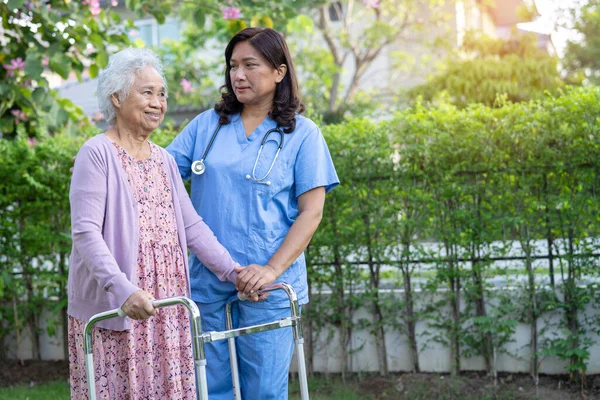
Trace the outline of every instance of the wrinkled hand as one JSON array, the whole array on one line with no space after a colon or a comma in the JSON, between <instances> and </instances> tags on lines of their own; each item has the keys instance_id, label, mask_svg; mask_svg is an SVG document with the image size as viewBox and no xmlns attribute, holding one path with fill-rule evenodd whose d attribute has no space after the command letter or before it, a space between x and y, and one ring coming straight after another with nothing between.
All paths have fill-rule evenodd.
<instances>
[{"instance_id":1,"label":"wrinkled hand","mask_svg":"<svg viewBox=\"0 0 600 400\"><path fill-rule=\"evenodd\" d=\"M125 302L121 307L127 316L135 320L144 320L150 317L155 315L157 311L152 304L153 297L147 292L143 290L138 290L131 295Z\"/></svg>"},{"instance_id":2,"label":"wrinkled hand","mask_svg":"<svg viewBox=\"0 0 600 400\"><path fill-rule=\"evenodd\" d=\"M257 264L252 264L246 267L237 267L236 270L238 277L236 284L236 289L248 296L251 301L260 301L265 299L270 293L261 294L259 297L257 294L258 290L264 286L273 283L277 278L275 272L271 266L269 265L262 266Z\"/></svg>"}]
</instances>

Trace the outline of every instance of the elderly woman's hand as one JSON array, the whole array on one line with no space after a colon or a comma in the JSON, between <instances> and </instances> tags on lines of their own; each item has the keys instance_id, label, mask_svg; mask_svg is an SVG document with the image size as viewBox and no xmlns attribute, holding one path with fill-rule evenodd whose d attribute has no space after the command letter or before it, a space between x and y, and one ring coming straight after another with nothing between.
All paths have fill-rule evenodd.
<instances>
[{"instance_id":1,"label":"elderly woman's hand","mask_svg":"<svg viewBox=\"0 0 600 400\"><path fill-rule=\"evenodd\" d=\"M138 290L131 295L125 302L121 307L127 316L135 320L144 320L150 317L155 315L157 311L152 304L153 297L147 292L143 290Z\"/></svg>"},{"instance_id":2,"label":"elderly woman's hand","mask_svg":"<svg viewBox=\"0 0 600 400\"><path fill-rule=\"evenodd\" d=\"M264 286L272 283L278 278L273 268L268 264L264 266L256 264L252 264L239 270L237 268L238 278L236 283L236 287L238 291L243 293L251 299L256 297L257 291ZM261 295L260 297L265 295Z\"/></svg>"}]
</instances>

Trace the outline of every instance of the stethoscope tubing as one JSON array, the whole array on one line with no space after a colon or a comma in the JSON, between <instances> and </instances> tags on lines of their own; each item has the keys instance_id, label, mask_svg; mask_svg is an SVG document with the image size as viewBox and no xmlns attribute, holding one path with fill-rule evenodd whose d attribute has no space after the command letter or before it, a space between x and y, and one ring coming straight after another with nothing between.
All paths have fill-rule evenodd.
<instances>
[{"instance_id":1,"label":"stethoscope tubing","mask_svg":"<svg viewBox=\"0 0 600 400\"><path fill-rule=\"evenodd\" d=\"M264 181L268 176L272 170L283 146L284 140L284 134L278 124L278 126L267 131L262 139L252 171L252 175L248 174L246 178L261 184L270 185L270 181ZM274 132L280 133L280 140L276 154L267 172L262 178L258 179L255 174L258 162L262 153L264 146L268 139L270 134ZM202 175L205 171L205 161L221 128L222 124L219 123L212 136L207 147L204 152L200 160L194 161L191 166L192 172L197 175Z\"/></svg>"},{"instance_id":2,"label":"stethoscope tubing","mask_svg":"<svg viewBox=\"0 0 600 400\"><path fill-rule=\"evenodd\" d=\"M222 124L219 123L213 134L205 151L201 158L201 161L205 162L204 161L206 158L219 132L222 125Z\"/></svg>"}]
</instances>

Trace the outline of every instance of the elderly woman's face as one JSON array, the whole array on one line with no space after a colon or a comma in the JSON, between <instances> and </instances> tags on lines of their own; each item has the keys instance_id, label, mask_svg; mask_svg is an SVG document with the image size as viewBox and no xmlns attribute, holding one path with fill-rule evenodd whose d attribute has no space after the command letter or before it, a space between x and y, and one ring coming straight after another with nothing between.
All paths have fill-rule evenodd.
<instances>
[{"instance_id":1,"label":"elderly woman's face","mask_svg":"<svg viewBox=\"0 0 600 400\"><path fill-rule=\"evenodd\" d=\"M131 127L135 130L140 130L144 132L149 133L156 129L163 120L167 109L166 92L161 75L153 68L148 66L138 72L128 95L124 101L119 103L118 108L117 120Z\"/></svg>"}]
</instances>

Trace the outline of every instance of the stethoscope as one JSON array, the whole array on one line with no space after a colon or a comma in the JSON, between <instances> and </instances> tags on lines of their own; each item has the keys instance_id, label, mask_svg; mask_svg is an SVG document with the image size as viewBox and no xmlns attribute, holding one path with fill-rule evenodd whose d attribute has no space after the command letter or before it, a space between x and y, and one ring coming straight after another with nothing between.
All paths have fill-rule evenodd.
<instances>
[{"instance_id":1,"label":"stethoscope","mask_svg":"<svg viewBox=\"0 0 600 400\"><path fill-rule=\"evenodd\" d=\"M246 174L246 179L251 180L257 183L263 184L268 186L271 185L271 181L264 181L269 175L281 151L284 141L284 134L278 125L276 128L273 128L266 132L261 143L251 174ZM269 135L274 132L279 133L281 138L277 151L271 164L268 170L264 176L260 178L255 177L258 162L262 153L263 148L269 137ZM197 175L201 175L205 173L206 168L205 161L208 154L217 136L222 124L219 124L215 130L200 160L197 160L192 163L191 168L192 172Z\"/></svg>"}]
</instances>

